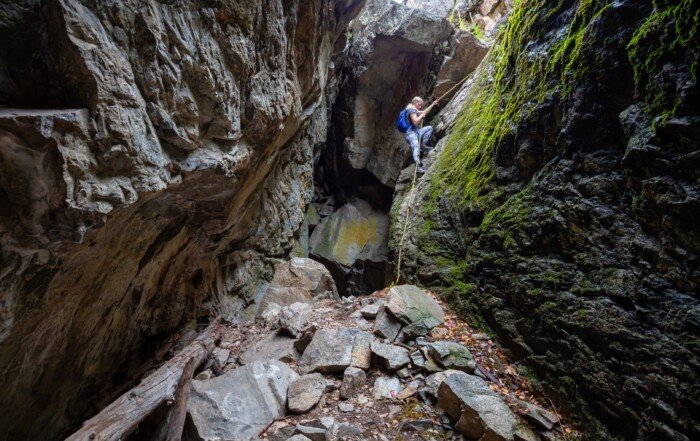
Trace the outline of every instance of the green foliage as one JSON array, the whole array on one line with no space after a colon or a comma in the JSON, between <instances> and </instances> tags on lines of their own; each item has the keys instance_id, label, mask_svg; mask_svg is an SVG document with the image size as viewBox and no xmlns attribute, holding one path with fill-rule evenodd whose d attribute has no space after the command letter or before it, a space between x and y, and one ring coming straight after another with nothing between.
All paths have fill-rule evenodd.
<instances>
[{"instance_id":1,"label":"green foliage","mask_svg":"<svg viewBox=\"0 0 700 441\"><path fill-rule=\"evenodd\" d=\"M666 94L661 85L653 79L662 70L664 63L671 59L684 59L686 65L693 81L697 82L700 56L698 29L700 18L700 10L695 0L653 0L654 10L634 34L627 47L630 61L633 67L636 90L648 110L665 118L675 115L680 104L678 96Z\"/></svg>"},{"instance_id":2,"label":"green foliage","mask_svg":"<svg viewBox=\"0 0 700 441\"><path fill-rule=\"evenodd\" d=\"M475 22L471 27L470 32L480 40L483 40L481 41L487 40L487 37L481 29Z\"/></svg>"}]
</instances>

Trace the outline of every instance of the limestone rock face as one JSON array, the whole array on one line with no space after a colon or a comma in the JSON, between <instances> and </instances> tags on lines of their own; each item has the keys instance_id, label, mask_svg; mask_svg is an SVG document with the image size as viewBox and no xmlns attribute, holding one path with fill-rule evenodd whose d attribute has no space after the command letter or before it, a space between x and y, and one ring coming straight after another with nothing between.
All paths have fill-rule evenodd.
<instances>
[{"instance_id":1,"label":"limestone rock face","mask_svg":"<svg viewBox=\"0 0 700 441\"><path fill-rule=\"evenodd\" d=\"M325 263L331 270L341 292L356 295L371 292L382 287L384 280L389 221L386 213L373 209L366 201L359 200L346 204L330 216L326 217L313 231L310 238L310 255Z\"/></svg>"},{"instance_id":2,"label":"limestone rock face","mask_svg":"<svg viewBox=\"0 0 700 441\"><path fill-rule=\"evenodd\" d=\"M133 0L106 2L21 0L0 5L0 269L0 370L23 375L2 375L0 439L60 439L140 375L154 348L190 319L218 311L234 317L253 305L274 273L275 258L286 258L300 245L305 206L311 200L313 159L326 137L331 94L325 93L335 80L334 66L344 45L346 26L363 5L362 0L285 0L224 2L212 1L165 2Z\"/></svg>"},{"instance_id":3,"label":"limestone rock face","mask_svg":"<svg viewBox=\"0 0 700 441\"><path fill-rule=\"evenodd\" d=\"M285 415L288 388L299 377L294 371L283 363L275 361L257 362L230 371L221 376L203 381L193 380L188 406L188 413L200 439L210 440L217 439L255 439L260 431L276 418Z\"/></svg>"}]
</instances>

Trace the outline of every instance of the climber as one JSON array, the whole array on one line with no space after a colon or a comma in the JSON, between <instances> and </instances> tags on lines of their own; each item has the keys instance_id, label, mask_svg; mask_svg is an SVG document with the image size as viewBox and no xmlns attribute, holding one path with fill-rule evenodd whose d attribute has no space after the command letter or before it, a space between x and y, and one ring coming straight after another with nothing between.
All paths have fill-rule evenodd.
<instances>
[{"instance_id":1,"label":"climber","mask_svg":"<svg viewBox=\"0 0 700 441\"><path fill-rule=\"evenodd\" d=\"M425 170L420 159L420 155L421 151L427 150L427 144L432 134L433 130L431 126L427 126L421 127L421 123L434 106L437 101L428 106L425 110L421 110L424 104L424 100L416 95L401 113L397 122L397 127L404 135L412 150L413 158L418 168L417 172L423 174Z\"/></svg>"}]
</instances>

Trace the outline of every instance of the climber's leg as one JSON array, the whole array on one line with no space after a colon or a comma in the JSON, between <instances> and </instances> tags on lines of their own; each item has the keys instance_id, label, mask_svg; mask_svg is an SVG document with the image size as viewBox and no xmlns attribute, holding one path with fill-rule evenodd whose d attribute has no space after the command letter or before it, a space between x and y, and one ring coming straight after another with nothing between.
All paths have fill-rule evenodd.
<instances>
[{"instance_id":1,"label":"climber's leg","mask_svg":"<svg viewBox=\"0 0 700 441\"><path fill-rule=\"evenodd\" d=\"M406 140L409 144L411 148L414 161L416 164L420 164L420 153L419 130L410 130L406 132L405 137Z\"/></svg>"},{"instance_id":2,"label":"climber's leg","mask_svg":"<svg viewBox=\"0 0 700 441\"><path fill-rule=\"evenodd\" d=\"M431 137L433 132L433 127L428 125L420 129L420 146L423 148L427 148L427 144Z\"/></svg>"}]
</instances>

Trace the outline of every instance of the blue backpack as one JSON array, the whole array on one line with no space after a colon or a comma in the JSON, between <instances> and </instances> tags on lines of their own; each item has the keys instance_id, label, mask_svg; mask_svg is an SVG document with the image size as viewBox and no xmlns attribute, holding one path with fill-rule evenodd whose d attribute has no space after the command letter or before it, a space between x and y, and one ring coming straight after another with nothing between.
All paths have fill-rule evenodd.
<instances>
[{"instance_id":1,"label":"blue backpack","mask_svg":"<svg viewBox=\"0 0 700 441\"><path fill-rule=\"evenodd\" d=\"M396 122L396 126L399 132L405 133L413 127L409 119L409 115L407 109L403 109L400 113Z\"/></svg>"}]
</instances>

